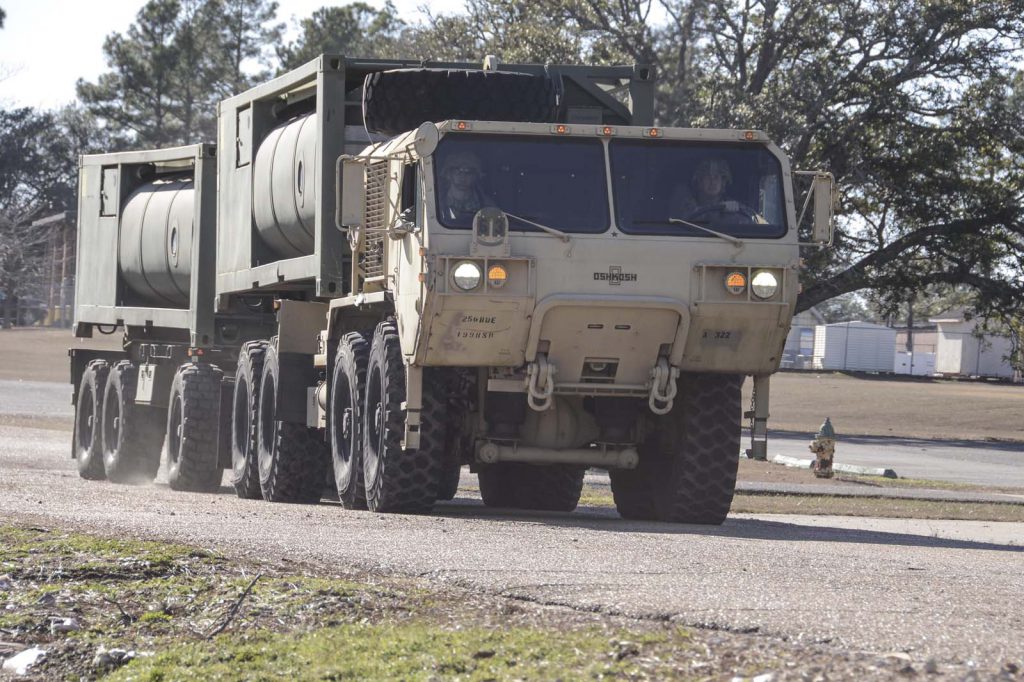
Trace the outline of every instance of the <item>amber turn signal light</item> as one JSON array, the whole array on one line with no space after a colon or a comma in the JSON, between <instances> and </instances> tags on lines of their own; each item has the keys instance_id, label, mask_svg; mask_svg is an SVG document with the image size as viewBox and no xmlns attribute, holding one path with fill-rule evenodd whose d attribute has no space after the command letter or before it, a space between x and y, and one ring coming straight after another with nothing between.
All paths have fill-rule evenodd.
<instances>
[{"instance_id":1,"label":"amber turn signal light","mask_svg":"<svg viewBox=\"0 0 1024 682\"><path fill-rule=\"evenodd\" d=\"M741 272L735 271L728 274L725 279L725 286L728 291L733 294L736 295L742 294L745 290L746 286L746 276Z\"/></svg>"},{"instance_id":2,"label":"amber turn signal light","mask_svg":"<svg viewBox=\"0 0 1024 682\"><path fill-rule=\"evenodd\" d=\"M487 274L488 284L493 287L500 288L506 283L508 277L508 273L505 267L498 264L489 266Z\"/></svg>"}]
</instances>

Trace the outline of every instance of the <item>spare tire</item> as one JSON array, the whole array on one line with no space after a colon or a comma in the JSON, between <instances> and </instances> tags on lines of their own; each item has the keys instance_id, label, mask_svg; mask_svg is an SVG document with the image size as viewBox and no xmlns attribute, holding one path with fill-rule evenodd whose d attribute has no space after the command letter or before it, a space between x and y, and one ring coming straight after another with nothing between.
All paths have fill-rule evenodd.
<instances>
[{"instance_id":1,"label":"spare tire","mask_svg":"<svg viewBox=\"0 0 1024 682\"><path fill-rule=\"evenodd\" d=\"M425 121L437 122L450 119L528 122L555 122L559 117L558 85L549 76L497 71L425 69L397 69L372 73L366 76L363 88L363 109L364 123L368 132L393 135L415 129Z\"/></svg>"}]
</instances>

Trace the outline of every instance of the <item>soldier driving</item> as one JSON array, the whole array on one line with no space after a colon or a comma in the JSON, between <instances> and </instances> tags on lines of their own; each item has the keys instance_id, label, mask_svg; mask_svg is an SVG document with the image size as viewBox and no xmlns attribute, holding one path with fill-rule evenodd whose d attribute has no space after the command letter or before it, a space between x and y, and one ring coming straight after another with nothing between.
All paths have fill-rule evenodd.
<instances>
[{"instance_id":1,"label":"soldier driving","mask_svg":"<svg viewBox=\"0 0 1024 682\"><path fill-rule=\"evenodd\" d=\"M481 208L494 205L493 201L484 193L479 184L483 175L481 163L475 154L468 152L457 152L449 156L443 163L441 176L445 185L442 189L441 199L443 218L461 222L471 220L477 211Z\"/></svg>"}]
</instances>

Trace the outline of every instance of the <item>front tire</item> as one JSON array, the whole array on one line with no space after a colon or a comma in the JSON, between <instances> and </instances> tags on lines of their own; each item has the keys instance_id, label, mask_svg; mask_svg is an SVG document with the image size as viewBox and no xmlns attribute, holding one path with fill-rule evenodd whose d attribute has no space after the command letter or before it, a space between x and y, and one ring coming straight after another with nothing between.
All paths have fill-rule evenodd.
<instances>
[{"instance_id":1,"label":"front tire","mask_svg":"<svg viewBox=\"0 0 1024 682\"><path fill-rule=\"evenodd\" d=\"M80 477L87 480L103 480L105 476L102 450L102 408L104 392L110 369L109 364L104 360L92 360L87 365L82 375L76 405L74 431L74 453Z\"/></svg>"},{"instance_id":2,"label":"front tire","mask_svg":"<svg viewBox=\"0 0 1024 682\"><path fill-rule=\"evenodd\" d=\"M260 389L258 453L260 483L263 499L272 502L301 503L318 503L322 495L327 474L327 458L326 447L317 430L311 429L302 424L280 421L276 419L276 404L280 370L277 349L269 344L265 357Z\"/></svg>"},{"instance_id":3,"label":"front tire","mask_svg":"<svg viewBox=\"0 0 1024 682\"><path fill-rule=\"evenodd\" d=\"M719 525L726 519L734 494L738 467L741 433L740 419L742 375L692 373L680 376L678 395L670 413L662 416L649 416L652 436L640 448L640 466L633 472L612 472L612 483L617 507L624 518L649 519L652 508L658 520L679 523Z\"/></svg>"},{"instance_id":4,"label":"front tire","mask_svg":"<svg viewBox=\"0 0 1024 682\"><path fill-rule=\"evenodd\" d=\"M196 492L215 492L219 487L224 473L219 462L221 387L223 373L217 366L206 364L186 364L179 368L172 383L168 412L167 431L168 455L168 483L173 490Z\"/></svg>"},{"instance_id":5,"label":"front tire","mask_svg":"<svg viewBox=\"0 0 1024 682\"><path fill-rule=\"evenodd\" d=\"M481 468L478 475L482 500L486 506L548 511L572 512L577 506L582 492L585 468L563 464L535 465L517 462L502 462Z\"/></svg>"},{"instance_id":6,"label":"front tire","mask_svg":"<svg viewBox=\"0 0 1024 682\"><path fill-rule=\"evenodd\" d=\"M402 443L406 415L402 405L406 397L405 373L396 326L391 320L378 323L373 337L368 364L366 393L363 413L364 457L364 476L368 509L379 512L421 512L429 510L435 501L439 489L441 473L441 458L438 448L444 446L443 423L432 419L422 419L420 434L421 447L416 450L403 450Z\"/></svg>"},{"instance_id":7,"label":"front tire","mask_svg":"<svg viewBox=\"0 0 1024 682\"><path fill-rule=\"evenodd\" d=\"M164 432L163 413L159 408L135 404L135 398L138 376L138 367L129 360L121 360L111 368L104 391L103 408L103 466L107 479L112 482L134 484L152 482L159 469Z\"/></svg>"}]
</instances>

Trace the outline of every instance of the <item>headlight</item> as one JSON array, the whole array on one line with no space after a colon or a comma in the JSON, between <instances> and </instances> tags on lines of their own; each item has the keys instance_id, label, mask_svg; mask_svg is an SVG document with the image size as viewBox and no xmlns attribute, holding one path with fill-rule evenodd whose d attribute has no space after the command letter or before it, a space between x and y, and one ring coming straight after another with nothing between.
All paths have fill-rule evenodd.
<instances>
[{"instance_id":1,"label":"headlight","mask_svg":"<svg viewBox=\"0 0 1024 682\"><path fill-rule=\"evenodd\" d=\"M778 280L771 272L762 270L754 274L751 283L751 290L756 297L763 299L768 299L775 295L778 288Z\"/></svg>"},{"instance_id":2,"label":"headlight","mask_svg":"<svg viewBox=\"0 0 1024 682\"><path fill-rule=\"evenodd\" d=\"M464 261L455 266L453 271L452 278L457 287L465 291L471 291L479 286L482 278L482 272L480 267L475 263L468 261Z\"/></svg>"}]
</instances>

